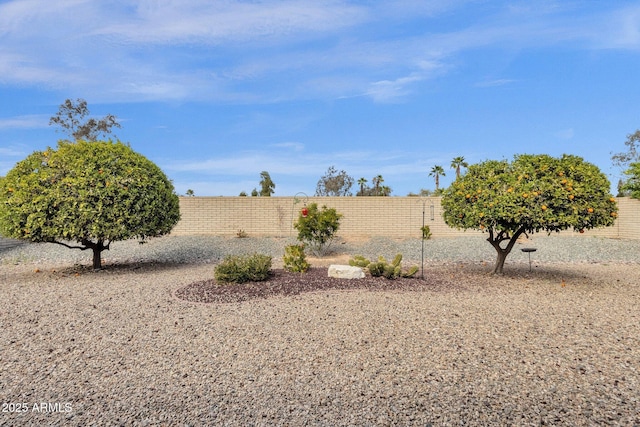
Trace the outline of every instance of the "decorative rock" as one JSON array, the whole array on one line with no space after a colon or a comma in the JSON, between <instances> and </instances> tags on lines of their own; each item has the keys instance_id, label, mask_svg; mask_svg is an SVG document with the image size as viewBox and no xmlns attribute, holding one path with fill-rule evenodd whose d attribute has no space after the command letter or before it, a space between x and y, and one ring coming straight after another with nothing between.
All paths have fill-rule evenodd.
<instances>
[{"instance_id":1,"label":"decorative rock","mask_svg":"<svg viewBox=\"0 0 640 427\"><path fill-rule=\"evenodd\" d=\"M346 265L330 265L328 269L328 275L329 277L349 279L355 279L364 278L365 276L363 269L359 267Z\"/></svg>"}]
</instances>

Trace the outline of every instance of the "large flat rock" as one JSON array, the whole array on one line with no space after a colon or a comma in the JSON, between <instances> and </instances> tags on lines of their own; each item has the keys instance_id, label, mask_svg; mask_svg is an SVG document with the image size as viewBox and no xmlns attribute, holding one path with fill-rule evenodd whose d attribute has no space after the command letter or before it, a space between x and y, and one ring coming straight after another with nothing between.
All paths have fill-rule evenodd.
<instances>
[{"instance_id":1,"label":"large flat rock","mask_svg":"<svg viewBox=\"0 0 640 427\"><path fill-rule=\"evenodd\" d=\"M331 264L328 269L328 276L330 277L348 279L360 279L365 277L363 269L355 266L345 265Z\"/></svg>"}]
</instances>

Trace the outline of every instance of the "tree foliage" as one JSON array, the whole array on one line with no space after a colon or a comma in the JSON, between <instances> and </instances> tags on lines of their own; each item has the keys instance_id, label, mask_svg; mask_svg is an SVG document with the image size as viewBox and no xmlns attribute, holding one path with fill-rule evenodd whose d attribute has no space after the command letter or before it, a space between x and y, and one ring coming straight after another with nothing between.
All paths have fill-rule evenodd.
<instances>
[{"instance_id":1,"label":"tree foliage","mask_svg":"<svg viewBox=\"0 0 640 427\"><path fill-rule=\"evenodd\" d=\"M315 196L351 196L352 194L350 190L355 180L342 169L339 173L334 166L330 166L325 175L320 178L317 184Z\"/></svg>"},{"instance_id":2,"label":"tree foliage","mask_svg":"<svg viewBox=\"0 0 640 427\"><path fill-rule=\"evenodd\" d=\"M167 234L179 220L179 201L172 184L158 166L120 142L89 142L80 140L75 143L60 141L56 150L49 148L44 151L36 151L15 166L0 184L0 234L9 237L37 242L49 242L83 250L89 249L93 251L93 268L101 268L100 252L109 248L110 242L136 238L143 240L147 238ZM69 242L75 242L80 245L72 246Z\"/></svg>"},{"instance_id":3,"label":"tree foliage","mask_svg":"<svg viewBox=\"0 0 640 427\"><path fill-rule=\"evenodd\" d=\"M101 135L103 137L112 133L112 128L121 128L116 117L110 114L100 119L91 118L85 119L90 113L87 103L84 99L78 99L74 102L68 98L60 107L56 115L50 118L49 124L60 126L64 132L74 140L96 141Z\"/></svg>"},{"instance_id":4,"label":"tree foliage","mask_svg":"<svg viewBox=\"0 0 640 427\"><path fill-rule=\"evenodd\" d=\"M636 199L640 199L640 162L630 163L629 169L625 170L625 174L629 176L628 180L621 186L621 190L628 193L631 197Z\"/></svg>"},{"instance_id":5,"label":"tree foliage","mask_svg":"<svg viewBox=\"0 0 640 427\"><path fill-rule=\"evenodd\" d=\"M371 181L374 186L370 187L366 185L367 181L365 178L360 178L358 181L360 188L356 194L356 196L391 196L392 190L389 186L381 185L381 183L385 181L381 174L377 176L373 177Z\"/></svg>"},{"instance_id":6,"label":"tree foliage","mask_svg":"<svg viewBox=\"0 0 640 427\"><path fill-rule=\"evenodd\" d=\"M630 196L636 198L640 193L632 189L638 188L638 167L637 165L640 161L640 130L636 130L633 134L628 134L625 143L628 151L617 153L612 155L612 160L615 165L624 169L624 174L630 177L626 180L620 179L617 185L618 195L620 197L626 197ZM635 192L636 196L632 196Z\"/></svg>"},{"instance_id":7,"label":"tree foliage","mask_svg":"<svg viewBox=\"0 0 640 427\"><path fill-rule=\"evenodd\" d=\"M491 160L469 166L467 173L455 181L445 190L442 201L445 222L450 226L460 229L474 229L489 233L488 240L498 253L494 272L499 273L503 272L504 261L520 235L542 231L553 232L569 229L577 231L612 225L617 215L617 203L609 192L610 184L606 176L595 166L576 156L567 155L557 158L546 155L517 155L512 162Z\"/></svg>"},{"instance_id":8,"label":"tree foliage","mask_svg":"<svg viewBox=\"0 0 640 427\"><path fill-rule=\"evenodd\" d=\"M640 130L636 130L633 134L628 134L627 139L624 144L627 148L627 151L618 153L612 155L612 160L614 165L625 168L629 166L631 163L640 161Z\"/></svg>"},{"instance_id":9,"label":"tree foliage","mask_svg":"<svg viewBox=\"0 0 640 427\"><path fill-rule=\"evenodd\" d=\"M263 170L260 174L261 179L259 184L261 188L259 195L265 197L270 197L274 193L276 185L272 180L268 172Z\"/></svg>"},{"instance_id":10,"label":"tree foliage","mask_svg":"<svg viewBox=\"0 0 640 427\"><path fill-rule=\"evenodd\" d=\"M298 240L306 244L316 256L320 256L324 255L330 246L339 228L341 219L343 215L339 213L333 208L328 208L324 206L319 210L316 203L311 203L307 208L307 213L306 217L300 214L294 226L298 231Z\"/></svg>"},{"instance_id":11,"label":"tree foliage","mask_svg":"<svg viewBox=\"0 0 640 427\"><path fill-rule=\"evenodd\" d=\"M380 174L371 179L374 185L375 195L375 196L379 196L380 194L380 188L383 181L384 183L384 179L382 175Z\"/></svg>"}]
</instances>

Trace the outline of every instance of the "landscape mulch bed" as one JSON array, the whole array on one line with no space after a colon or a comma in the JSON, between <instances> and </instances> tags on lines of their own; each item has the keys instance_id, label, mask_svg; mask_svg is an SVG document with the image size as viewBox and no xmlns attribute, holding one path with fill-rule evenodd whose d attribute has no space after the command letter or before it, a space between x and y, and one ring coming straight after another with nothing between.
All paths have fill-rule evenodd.
<instances>
[{"instance_id":1,"label":"landscape mulch bed","mask_svg":"<svg viewBox=\"0 0 640 427\"><path fill-rule=\"evenodd\" d=\"M448 290L461 287L459 284L443 279L441 275L433 273L427 274L422 278L419 273L415 277L390 280L383 277L372 277L368 275L362 279L341 279L329 277L327 268L312 268L304 273L297 273L289 272L283 269L274 269L269 279L264 281L239 284L231 283L219 283L212 279L193 283L179 289L175 293L176 297L189 302L206 303L233 303L262 298L267 298L277 296L292 296L310 292L330 290L355 290L359 289L371 291L403 291Z\"/></svg>"}]
</instances>

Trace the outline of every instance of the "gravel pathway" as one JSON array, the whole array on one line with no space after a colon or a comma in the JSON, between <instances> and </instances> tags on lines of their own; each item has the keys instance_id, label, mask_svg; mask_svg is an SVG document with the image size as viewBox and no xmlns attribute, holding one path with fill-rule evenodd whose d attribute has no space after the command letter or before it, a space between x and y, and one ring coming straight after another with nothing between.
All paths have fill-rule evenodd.
<instances>
[{"instance_id":1,"label":"gravel pathway","mask_svg":"<svg viewBox=\"0 0 640 427\"><path fill-rule=\"evenodd\" d=\"M105 256L108 269L96 272L75 263L90 264L90 254L51 245L24 245L0 251L0 402L0 425L141 425L311 425L315 426L382 425L489 425L640 426L640 242L551 236L539 237L518 247L536 246L531 273L526 255L517 249L507 260L504 277L489 275L494 257L491 246L481 238L436 239L424 243L429 274L419 290L369 288L335 289L220 304L190 303L176 297L178 291L213 276L213 264L227 254L258 252L280 257L289 239L227 239L216 237L166 237L141 246L134 242L117 242ZM371 257L402 252L409 262L419 262L421 241L376 240L338 243L327 261L359 253Z\"/></svg>"}]
</instances>

